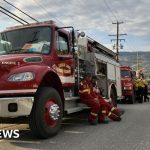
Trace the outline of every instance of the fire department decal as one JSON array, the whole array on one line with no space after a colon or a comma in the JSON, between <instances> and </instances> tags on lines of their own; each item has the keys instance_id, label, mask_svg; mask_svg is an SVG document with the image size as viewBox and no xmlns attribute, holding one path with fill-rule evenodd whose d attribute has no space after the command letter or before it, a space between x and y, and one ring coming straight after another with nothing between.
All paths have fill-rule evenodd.
<instances>
[{"instance_id":1,"label":"fire department decal","mask_svg":"<svg viewBox=\"0 0 150 150\"><path fill-rule=\"evenodd\" d=\"M60 78L63 83L75 83L75 79L73 73L71 69L71 66L65 63L60 63L58 64L54 64L52 67L57 73L58 74Z\"/></svg>"},{"instance_id":2,"label":"fire department decal","mask_svg":"<svg viewBox=\"0 0 150 150\"><path fill-rule=\"evenodd\" d=\"M52 67L59 75L66 76L70 76L71 74L71 66L67 65L69 64L63 63L61 63L56 65L55 63Z\"/></svg>"}]
</instances>

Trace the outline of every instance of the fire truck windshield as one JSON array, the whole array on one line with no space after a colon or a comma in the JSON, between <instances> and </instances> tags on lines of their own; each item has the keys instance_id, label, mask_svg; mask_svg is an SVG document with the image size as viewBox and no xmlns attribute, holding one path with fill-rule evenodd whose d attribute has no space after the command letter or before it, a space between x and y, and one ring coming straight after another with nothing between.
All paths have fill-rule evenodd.
<instances>
[{"instance_id":1,"label":"fire truck windshield","mask_svg":"<svg viewBox=\"0 0 150 150\"><path fill-rule=\"evenodd\" d=\"M0 55L13 54L30 53L34 53L47 54L50 52L51 44L51 29L48 27L33 27L31 28L27 28L14 30L12 31L4 32L0 33Z\"/></svg>"},{"instance_id":2,"label":"fire truck windshield","mask_svg":"<svg viewBox=\"0 0 150 150\"><path fill-rule=\"evenodd\" d=\"M121 70L121 78L130 78L131 76L130 71L128 70Z\"/></svg>"}]
</instances>

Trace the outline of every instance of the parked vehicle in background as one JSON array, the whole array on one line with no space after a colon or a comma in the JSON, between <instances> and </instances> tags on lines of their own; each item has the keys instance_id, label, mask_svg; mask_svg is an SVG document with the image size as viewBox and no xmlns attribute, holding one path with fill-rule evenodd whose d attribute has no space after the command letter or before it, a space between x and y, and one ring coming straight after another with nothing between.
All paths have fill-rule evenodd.
<instances>
[{"instance_id":1,"label":"parked vehicle in background","mask_svg":"<svg viewBox=\"0 0 150 150\"><path fill-rule=\"evenodd\" d=\"M120 67L121 69L121 80L122 90L122 94L124 97L123 101L124 99L124 101L128 101L133 104L135 101L136 94L135 90L134 79L136 72L135 74L135 70L134 72L131 67L127 66L122 66Z\"/></svg>"}]
</instances>

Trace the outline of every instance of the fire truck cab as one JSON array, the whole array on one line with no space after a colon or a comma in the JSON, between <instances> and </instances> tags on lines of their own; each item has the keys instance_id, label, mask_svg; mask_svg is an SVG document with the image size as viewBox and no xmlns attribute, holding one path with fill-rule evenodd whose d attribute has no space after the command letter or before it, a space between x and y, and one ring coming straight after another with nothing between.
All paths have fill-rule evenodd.
<instances>
[{"instance_id":1,"label":"fire truck cab","mask_svg":"<svg viewBox=\"0 0 150 150\"><path fill-rule=\"evenodd\" d=\"M119 67L121 68L121 79L122 89L122 93L124 97L125 98L121 100L129 101L131 104L135 103L136 95L134 80L135 75L136 77L135 71L133 71L131 67L127 66L123 66Z\"/></svg>"},{"instance_id":2,"label":"fire truck cab","mask_svg":"<svg viewBox=\"0 0 150 150\"><path fill-rule=\"evenodd\" d=\"M54 135L59 131L61 124L63 115L66 113L71 113L83 110L85 106L78 104L79 98L78 92L79 88L79 83L82 79L85 72L90 71L93 75L97 75L99 79L99 85L102 89L104 97L115 106L117 105L117 98L121 98L120 64L115 59L116 54L92 39L82 34L77 34L74 39L74 28L70 33L67 29L71 27L59 27L52 21L48 21L46 22L42 22L19 26L12 27L0 33L0 107L0 117L5 118L13 118L23 116L29 116L29 125L31 130L36 137L43 138L47 138Z\"/></svg>"}]
</instances>

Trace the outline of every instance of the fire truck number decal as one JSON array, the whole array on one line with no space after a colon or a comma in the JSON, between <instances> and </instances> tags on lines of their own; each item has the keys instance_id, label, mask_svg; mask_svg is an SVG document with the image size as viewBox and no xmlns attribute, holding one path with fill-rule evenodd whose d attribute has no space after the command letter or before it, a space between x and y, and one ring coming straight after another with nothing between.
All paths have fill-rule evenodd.
<instances>
[{"instance_id":1,"label":"fire truck number decal","mask_svg":"<svg viewBox=\"0 0 150 150\"><path fill-rule=\"evenodd\" d=\"M7 65L16 65L16 62L8 61L4 61L0 62L0 64L4 65L2 64Z\"/></svg>"}]
</instances>

